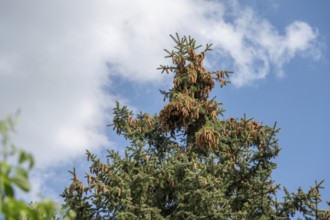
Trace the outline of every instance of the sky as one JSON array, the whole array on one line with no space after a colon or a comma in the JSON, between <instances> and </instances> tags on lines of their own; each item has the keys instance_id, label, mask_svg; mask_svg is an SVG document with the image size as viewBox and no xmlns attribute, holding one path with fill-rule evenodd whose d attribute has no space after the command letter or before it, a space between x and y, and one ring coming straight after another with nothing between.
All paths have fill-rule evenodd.
<instances>
[{"instance_id":1,"label":"sky","mask_svg":"<svg viewBox=\"0 0 330 220\"><path fill-rule=\"evenodd\" d=\"M317 180L325 179L323 195L326 200L330 200L329 144L330 130L330 86L329 38L330 28L328 23L330 4L327 0L306 1L296 0L287 1L281 0L231 0L227 1L213 0L165 0L107 1L65 0L51 1L33 0L27 1L0 1L0 119L21 109L20 117L13 140L16 145L34 154L37 166L31 177L33 188L30 196L41 194L61 201L58 196L69 183L70 177L67 170L75 166L83 175L89 165L84 158L85 148L101 156L106 149L123 150L126 143L106 125L111 123L112 112L116 99L136 112L157 113L164 104L158 89L170 88L173 75L165 75L156 70L159 65L168 63L163 49L174 46L168 34L192 35L200 44L213 43L213 50L207 54L206 66L208 70L226 69L234 71L230 85L222 89L216 88L213 92L226 110L224 118L248 116L269 125L276 123L282 129L278 137L282 151L276 160L278 167L273 174L274 180L294 192L299 186L306 190Z\"/></svg>"}]
</instances>

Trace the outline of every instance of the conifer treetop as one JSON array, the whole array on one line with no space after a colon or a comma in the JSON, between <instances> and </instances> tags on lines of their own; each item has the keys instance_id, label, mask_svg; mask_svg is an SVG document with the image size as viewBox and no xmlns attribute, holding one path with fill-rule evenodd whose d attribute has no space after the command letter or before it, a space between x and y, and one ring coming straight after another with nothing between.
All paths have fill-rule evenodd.
<instances>
[{"instance_id":1,"label":"conifer treetop","mask_svg":"<svg viewBox=\"0 0 330 220\"><path fill-rule=\"evenodd\" d=\"M175 44L173 51L164 50L172 61L172 66L161 65L159 69L164 73L174 73L173 86L169 91L160 91L168 101L159 113L152 116L142 112L136 115L125 106L120 106L118 101L115 108L112 127L118 134L130 141L130 145L126 147L125 154L121 155L113 150L108 150L107 161L103 162L95 155L87 151L87 158L91 163L90 170L86 174L85 182L79 179L75 171L72 172L73 178L72 184L64 190L65 207L75 211L79 219L234 219L287 219L300 212L306 219L328 219L330 215L329 210L321 210L317 207L321 201L320 191L322 182L318 182L307 193L300 189L294 194L284 188L285 197L279 202L276 198L281 187L273 180L271 175L276 166L274 159L278 156L280 149L276 136L279 131L276 124L269 126L248 117L223 119L219 117L224 112L216 98L209 99L209 95L217 81L222 88L228 83L229 71L219 71L207 72L203 66L203 62L212 45L208 43L203 51L191 36L181 38L177 34L171 37Z\"/></svg>"}]
</instances>

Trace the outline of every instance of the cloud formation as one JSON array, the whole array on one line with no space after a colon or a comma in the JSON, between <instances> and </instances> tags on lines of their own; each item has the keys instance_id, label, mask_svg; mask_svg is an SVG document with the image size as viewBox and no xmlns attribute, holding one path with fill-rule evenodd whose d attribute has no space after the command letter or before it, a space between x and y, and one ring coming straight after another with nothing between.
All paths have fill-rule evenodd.
<instances>
[{"instance_id":1,"label":"cloud formation","mask_svg":"<svg viewBox=\"0 0 330 220\"><path fill-rule=\"evenodd\" d=\"M235 72L233 83L237 86L243 86L264 78L273 70L280 76L284 75L283 66L297 55L308 54L314 58L321 56L316 44L318 32L308 24L302 21L295 21L287 26L284 31L278 30L267 20L258 16L252 8L242 7L235 1L163 0L155 1L142 0L132 1L77 1L44 1L40 0L22 1L2 1L0 8L0 86L1 116L22 108L22 120L18 127L17 143L35 154L39 166L52 166L84 153L84 149L108 145L109 141L104 131L110 120L108 111L114 103L112 96L104 91L112 75L119 75L129 80L143 82L159 81L162 76L155 69L164 62L162 49L171 47L172 43L167 35L172 33L191 34L201 43L213 42L216 55L209 64L225 61Z\"/></svg>"},{"instance_id":2,"label":"cloud formation","mask_svg":"<svg viewBox=\"0 0 330 220\"><path fill-rule=\"evenodd\" d=\"M319 32L303 21L294 21L286 27L283 34L279 34L283 31L277 29L267 20L258 16L251 8L244 8L239 6L236 1L230 1L233 2L226 7L233 21L227 22L225 18L220 21L212 22L208 25L202 28L202 35L208 41L213 42L219 57L229 60L229 62L235 72L232 81L236 86L242 86L254 83L258 80L264 79L269 73L274 72L280 77L284 76L284 72L283 68L285 64L298 55L308 55L315 60L321 57L321 48L317 41Z\"/></svg>"}]
</instances>

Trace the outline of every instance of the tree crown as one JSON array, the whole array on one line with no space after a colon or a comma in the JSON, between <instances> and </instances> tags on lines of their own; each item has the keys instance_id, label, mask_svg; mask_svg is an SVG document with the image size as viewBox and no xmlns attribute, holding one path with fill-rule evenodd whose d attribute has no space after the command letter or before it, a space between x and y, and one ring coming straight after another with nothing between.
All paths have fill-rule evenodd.
<instances>
[{"instance_id":1,"label":"tree crown","mask_svg":"<svg viewBox=\"0 0 330 220\"><path fill-rule=\"evenodd\" d=\"M90 172L86 173L86 182L81 181L73 170L73 183L62 193L67 207L76 211L79 219L248 219L285 219L299 212L307 218L312 217L327 219L329 211L318 210L317 204L321 201L319 191L322 183L318 183L306 193L299 189L297 193L290 193L284 188L286 195L280 203L276 198L280 185L276 185L271 177L272 170L276 168L274 161L280 150L276 136L279 130L276 126L268 126L246 117L221 120L218 116L224 112L215 98L209 99L209 95L217 81L222 88L228 83L229 71L218 71L208 72L203 66L203 60L211 49L211 45L206 45L205 49L197 53L201 46L197 46L195 40L190 37L181 37L171 36L175 44L173 51L165 50L174 65L170 66L161 65L159 69L166 73L174 72L173 87L168 91L160 91L169 101L159 113L152 116L146 113L134 114L125 106L121 107L118 102L115 108L112 127L117 133L130 141L130 146L126 147L125 154L121 156L113 150L108 151L107 162L103 162L95 155L87 151L87 159L91 161Z\"/></svg>"}]
</instances>

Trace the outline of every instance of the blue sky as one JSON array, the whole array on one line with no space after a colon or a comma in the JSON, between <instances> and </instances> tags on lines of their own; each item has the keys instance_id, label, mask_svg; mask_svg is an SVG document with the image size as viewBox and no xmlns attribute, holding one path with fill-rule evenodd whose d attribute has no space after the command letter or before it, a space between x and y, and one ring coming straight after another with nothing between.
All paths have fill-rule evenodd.
<instances>
[{"instance_id":1,"label":"blue sky","mask_svg":"<svg viewBox=\"0 0 330 220\"><path fill-rule=\"evenodd\" d=\"M68 1L47 2L35 0L26 3L15 1L0 1L0 85L1 117L20 108L22 112L14 140L18 145L34 153L37 161L37 167L31 179L35 186L33 194L39 193L56 198L70 178L66 171L75 165L83 173L87 167L83 155L86 148L98 153L104 152L104 148L123 148L125 143L105 126L111 122L111 109L117 99L136 111L157 113L164 104L157 89L171 86L172 75L162 75L155 69L166 62L162 48L170 48L172 43L168 35L177 32L194 36L201 44L214 43L214 51L210 52L206 63L208 70L229 69L234 71L232 84L222 89L216 88L213 93L224 105L226 117L241 117L244 113L271 126L276 120L281 130L279 137L282 150L277 160L278 168L273 175L275 180L292 191L301 185L305 190L317 180L325 179L323 195L326 200L330 200L329 144L327 139L330 135L330 89L328 85L330 81L329 41L330 27L328 23L330 4L326 0L308 1L253 0L247 1L142 1L110 1L106 3L82 1Z\"/></svg>"}]
</instances>

